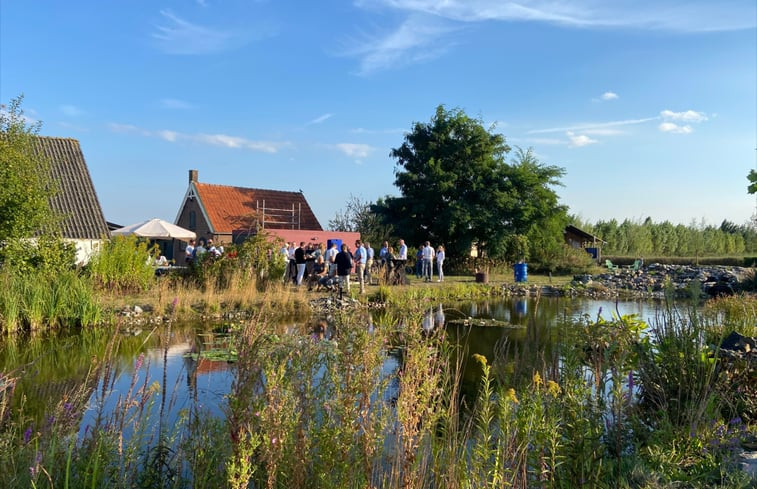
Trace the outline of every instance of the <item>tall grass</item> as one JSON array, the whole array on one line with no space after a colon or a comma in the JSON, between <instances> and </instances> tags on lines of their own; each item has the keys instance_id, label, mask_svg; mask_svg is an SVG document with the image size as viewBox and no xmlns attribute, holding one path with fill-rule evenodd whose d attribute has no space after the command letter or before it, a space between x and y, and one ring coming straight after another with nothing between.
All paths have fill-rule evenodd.
<instances>
[{"instance_id":1,"label":"tall grass","mask_svg":"<svg viewBox=\"0 0 757 489\"><path fill-rule=\"evenodd\" d=\"M33 330L63 326L92 326L101 323L104 318L104 313L89 279L80 275L74 269L52 274L34 269L21 273L9 268L3 268L0 272L0 330L7 332L14 332L21 329L29 329Z\"/></svg>"}]
</instances>

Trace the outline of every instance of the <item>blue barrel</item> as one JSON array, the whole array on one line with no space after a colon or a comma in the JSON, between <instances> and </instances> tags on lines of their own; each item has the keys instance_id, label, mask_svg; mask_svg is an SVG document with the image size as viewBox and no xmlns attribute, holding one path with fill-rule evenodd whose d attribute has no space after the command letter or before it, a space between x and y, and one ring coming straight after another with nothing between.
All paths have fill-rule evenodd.
<instances>
[{"instance_id":1,"label":"blue barrel","mask_svg":"<svg viewBox=\"0 0 757 489\"><path fill-rule=\"evenodd\" d=\"M513 265L514 273L514 278L515 282L527 282L527 263L518 263Z\"/></svg>"}]
</instances>

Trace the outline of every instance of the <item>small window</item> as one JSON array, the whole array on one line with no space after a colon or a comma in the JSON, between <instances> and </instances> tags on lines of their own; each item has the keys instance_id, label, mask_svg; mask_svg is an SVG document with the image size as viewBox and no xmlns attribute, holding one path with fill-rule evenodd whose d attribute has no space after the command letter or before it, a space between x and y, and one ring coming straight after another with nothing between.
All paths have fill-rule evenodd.
<instances>
[{"instance_id":1,"label":"small window","mask_svg":"<svg viewBox=\"0 0 757 489\"><path fill-rule=\"evenodd\" d=\"M191 230L195 230L196 228L196 212L194 211L190 211L189 214L189 229Z\"/></svg>"}]
</instances>

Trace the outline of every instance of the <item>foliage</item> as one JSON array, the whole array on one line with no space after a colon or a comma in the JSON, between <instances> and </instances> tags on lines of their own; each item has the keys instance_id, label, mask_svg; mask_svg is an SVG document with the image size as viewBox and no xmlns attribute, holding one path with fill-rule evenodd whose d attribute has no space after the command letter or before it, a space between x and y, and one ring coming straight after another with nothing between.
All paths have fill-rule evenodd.
<instances>
[{"instance_id":1,"label":"foliage","mask_svg":"<svg viewBox=\"0 0 757 489\"><path fill-rule=\"evenodd\" d=\"M159 248L155 246L149 247L148 242L133 236L115 236L109 241L104 243L88 264L87 269L97 287L101 289L122 292L128 292L145 291L154 283L155 271L152 264L159 254Z\"/></svg>"},{"instance_id":2,"label":"foliage","mask_svg":"<svg viewBox=\"0 0 757 489\"><path fill-rule=\"evenodd\" d=\"M279 280L283 274L286 263L282 260L279 250L282 244L280 239L275 239L265 232L259 232L245 240L241 245L228 245L221 256L216 256L210 253L206 253L196 258L192 265L190 273L199 285L205 288L211 287L217 290L225 290L231 287L245 287L250 286L262 289L271 283Z\"/></svg>"},{"instance_id":3,"label":"foliage","mask_svg":"<svg viewBox=\"0 0 757 489\"><path fill-rule=\"evenodd\" d=\"M688 225L676 224L666 221L657 223L648 218L642 221L625 220L620 223L615 219L600 221L594 224L583 223L583 229L602 238L606 243L603 247L603 255L679 257L697 257L719 255L738 255L757 251L757 227L752 223L737 225L726 220L718 227L701 222L694 221Z\"/></svg>"},{"instance_id":4,"label":"foliage","mask_svg":"<svg viewBox=\"0 0 757 489\"><path fill-rule=\"evenodd\" d=\"M0 248L0 260L4 265L25 273L35 270L40 270L53 275L74 268L76 261L76 249L73 243L65 241L57 235L49 234L43 234L35 238L16 238L6 240Z\"/></svg>"},{"instance_id":5,"label":"foliage","mask_svg":"<svg viewBox=\"0 0 757 489\"><path fill-rule=\"evenodd\" d=\"M746 177L749 181L749 185L747 189L749 194L752 194L757 193L757 172L753 168Z\"/></svg>"},{"instance_id":6,"label":"foliage","mask_svg":"<svg viewBox=\"0 0 757 489\"><path fill-rule=\"evenodd\" d=\"M23 238L30 237L42 230L49 227L55 222L54 215L49 204L49 196L55 192L55 186L49 175L50 162L37 150L35 142L41 125L39 122L29 124L21 107L23 96L19 96L0 109L0 236L4 239Z\"/></svg>"},{"instance_id":7,"label":"foliage","mask_svg":"<svg viewBox=\"0 0 757 489\"><path fill-rule=\"evenodd\" d=\"M391 223L385 224L379 215L372 210L373 205L380 205L381 201L376 204L361 200L359 197L351 194L346 202L344 210L338 211L333 219L329 221L329 229L336 231L355 232L360 232L362 241L377 245L385 240L389 240L392 235L394 227Z\"/></svg>"},{"instance_id":8,"label":"foliage","mask_svg":"<svg viewBox=\"0 0 757 489\"><path fill-rule=\"evenodd\" d=\"M410 243L420 243L428 240L445 246L451 256L468 254L473 244L492 258L507 258L509 238L514 235L529 235L548 221L565 215L565 208L557 203L557 196L551 188L565 172L562 168L540 164L531 151L518 150L515 160L509 164L504 160L510 149L502 135L492 133L485 129L480 120L470 118L461 109L447 110L440 105L429 123L415 123L401 146L392 150L391 155L397 159L398 168L395 173L395 183L402 195L398 197L387 197L383 203L377 203L372 209L404 234L404 239ZM563 239L561 231L554 239Z\"/></svg>"}]
</instances>

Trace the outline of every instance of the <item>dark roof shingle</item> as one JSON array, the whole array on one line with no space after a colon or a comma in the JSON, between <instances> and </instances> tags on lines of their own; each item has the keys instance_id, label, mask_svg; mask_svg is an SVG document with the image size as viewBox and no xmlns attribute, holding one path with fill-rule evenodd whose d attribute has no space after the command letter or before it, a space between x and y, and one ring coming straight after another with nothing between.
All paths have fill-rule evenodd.
<instances>
[{"instance_id":1,"label":"dark roof shingle","mask_svg":"<svg viewBox=\"0 0 757 489\"><path fill-rule=\"evenodd\" d=\"M78 239L96 239L107 238L109 234L108 228L81 149L78 141L70 138L36 137L37 150L49 159L51 179L58 185L58 192L50 198L50 205L53 211L63 216L61 224L61 230L63 238Z\"/></svg>"}]
</instances>

